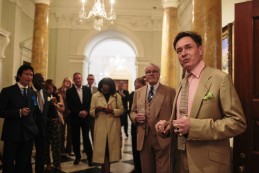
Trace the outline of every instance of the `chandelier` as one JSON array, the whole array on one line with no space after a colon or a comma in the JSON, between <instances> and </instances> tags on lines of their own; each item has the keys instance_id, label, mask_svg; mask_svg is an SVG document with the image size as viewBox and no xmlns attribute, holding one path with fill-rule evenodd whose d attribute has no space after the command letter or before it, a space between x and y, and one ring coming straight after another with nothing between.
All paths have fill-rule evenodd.
<instances>
[{"instance_id":1,"label":"chandelier","mask_svg":"<svg viewBox=\"0 0 259 173\"><path fill-rule=\"evenodd\" d=\"M86 0L82 0L82 5L81 9L79 13L79 18L80 22L82 22L86 19L93 19L94 21L94 29L99 30L101 30L101 28L103 25L104 20L106 20L110 22L111 24L116 18L116 14L113 8L114 0L110 0L111 5L109 13L106 13L104 2L104 0L94 0L94 4L92 8L87 15L85 8L85 6Z\"/></svg>"}]
</instances>

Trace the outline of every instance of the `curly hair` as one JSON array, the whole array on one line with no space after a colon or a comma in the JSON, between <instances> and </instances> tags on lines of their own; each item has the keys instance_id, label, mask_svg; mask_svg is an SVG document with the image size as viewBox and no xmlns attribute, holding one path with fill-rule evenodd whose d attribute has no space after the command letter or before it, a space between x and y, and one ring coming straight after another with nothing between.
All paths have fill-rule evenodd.
<instances>
[{"instance_id":1,"label":"curly hair","mask_svg":"<svg viewBox=\"0 0 259 173\"><path fill-rule=\"evenodd\" d=\"M99 82L98 87L98 91L101 92L102 92L102 88L104 84L108 85L110 88L110 94L116 94L116 89L115 82L110 78L104 78Z\"/></svg>"}]
</instances>

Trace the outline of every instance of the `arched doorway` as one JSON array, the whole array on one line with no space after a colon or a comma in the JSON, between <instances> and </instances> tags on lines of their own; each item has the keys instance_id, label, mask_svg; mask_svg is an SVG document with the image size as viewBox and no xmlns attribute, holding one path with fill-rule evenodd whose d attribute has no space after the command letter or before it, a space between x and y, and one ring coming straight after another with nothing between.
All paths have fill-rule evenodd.
<instances>
[{"instance_id":1,"label":"arched doorway","mask_svg":"<svg viewBox=\"0 0 259 173\"><path fill-rule=\"evenodd\" d=\"M96 79L96 85L103 77L110 77L116 80L128 80L128 90L132 91L133 87L133 83L136 77L136 55L135 51L132 47L126 40L119 38L113 37L105 38L96 43L94 46L89 46L93 49L89 50L88 49L89 55L87 55L88 59L88 73L94 74Z\"/></svg>"}]
</instances>

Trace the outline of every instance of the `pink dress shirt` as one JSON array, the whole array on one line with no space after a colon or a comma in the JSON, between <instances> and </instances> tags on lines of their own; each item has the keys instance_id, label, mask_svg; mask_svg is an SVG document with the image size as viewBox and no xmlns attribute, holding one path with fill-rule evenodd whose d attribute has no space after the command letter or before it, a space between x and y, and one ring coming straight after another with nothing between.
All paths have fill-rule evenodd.
<instances>
[{"instance_id":1,"label":"pink dress shirt","mask_svg":"<svg viewBox=\"0 0 259 173\"><path fill-rule=\"evenodd\" d=\"M205 66L205 63L202 59L197 66L191 71L190 72L191 74L189 78L188 77L189 86L188 103L188 117L190 116L190 112L192 107L194 97L200 80L201 74ZM177 99L177 105L176 109L177 119L180 117L179 106L180 108L180 104L181 90L180 92Z\"/></svg>"}]
</instances>

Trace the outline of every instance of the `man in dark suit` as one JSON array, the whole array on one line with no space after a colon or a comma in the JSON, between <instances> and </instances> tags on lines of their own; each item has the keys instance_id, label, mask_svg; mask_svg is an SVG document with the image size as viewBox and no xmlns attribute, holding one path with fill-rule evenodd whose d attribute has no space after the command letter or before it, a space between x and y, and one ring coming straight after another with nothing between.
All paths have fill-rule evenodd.
<instances>
[{"instance_id":1,"label":"man in dark suit","mask_svg":"<svg viewBox=\"0 0 259 173\"><path fill-rule=\"evenodd\" d=\"M118 89L117 92L121 95L122 101L124 108L125 112L123 114L120 118L121 118L121 126L124 126L124 132L127 138L128 136L128 105L129 97L129 93L128 91L123 89L123 81L120 81L118 85Z\"/></svg>"},{"instance_id":2,"label":"man in dark suit","mask_svg":"<svg viewBox=\"0 0 259 173\"><path fill-rule=\"evenodd\" d=\"M94 87L94 83L95 79L93 74L88 74L87 80L87 84L86 86L90 88L91 92L92 95L97 92L98 92L98 89L95 85ZM90 119L90 128L92 140L93 143L94 140L94 119L92 116Z\"/></svg>"},{"instance_id":3,"label":"man in dark suit","mask_svg":"<svg viewBox=\"0 0 259 173\"><path fill-rule=\"evenodd\" d=\"M0 96L0 117L5 119L3 125L2 138L0 138L4 141L3 158L3 173L12 173L16 172L23 173L27 173L25 170L27 165L29 161L27 158L31 157L32 149L33 139L37 133L37 127L35 124L33 117L34 105L38 103L35 102L35 97L32 90L28 88L28 86L32 80L34 72L33 68L28 65L23 65L18 69L16 79L17 83L2 90Z\"/></svg>"},{"instance_id":4,"label":"man in dark suit","mask_svg":"<svg viewBox=\"0 0 259 173\"><path fill-rule=\"evenodd\" d=\"M37 103L37 105L34 112L35 121L39 130L39 131L35 139L36 156L35 161L35 172L38 173L43 173L44 171L44 161L45 143L47 138L46 129L47 116L50 102L47 99L48 95L46 91L43 89L45 84L45 81L43 75L39 73L34 74L33 83L32 89L33 88ZM28 169L28 173L31 172L31 165Z\"/></svg>"},{"instance_id":5,"label":"man in dark suit","mask_svg":"<svg viewBox=\"0 0 259 173\"><path fill-rule=\"evenodd\" d=\"M72 88L68 89L66 93L67 103L68 107L70 111L70 119L72 136L72 140L74 153L76 158L75 157L74 165L80 164L79 163L81 158L80 147L80 128L81 126L82 133L84 138L83 143L87 157L89 166L92 166L92 154L93 156L92 146L89 137L89 126L90 116L89 112L91 99L91 92L89 88L85 86L82 86L82 78L81 74L77 72L73 76L73 80L74 84Z\"/></svg>"}]
</instances>

